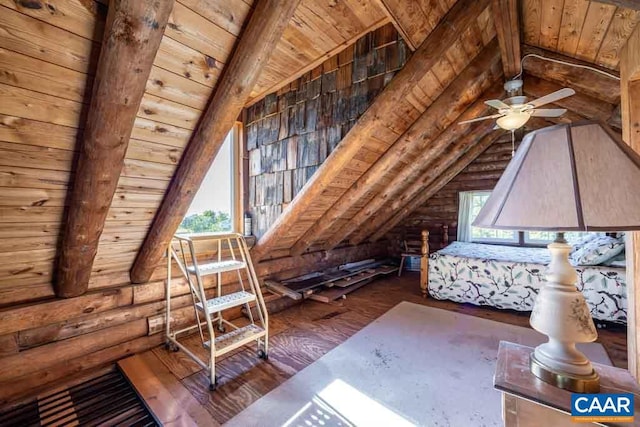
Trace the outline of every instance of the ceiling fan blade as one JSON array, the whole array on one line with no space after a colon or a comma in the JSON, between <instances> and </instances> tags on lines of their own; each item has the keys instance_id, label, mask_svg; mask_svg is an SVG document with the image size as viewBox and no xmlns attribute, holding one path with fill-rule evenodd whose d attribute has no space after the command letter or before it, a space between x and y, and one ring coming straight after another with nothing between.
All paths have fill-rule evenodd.
<instances>
[{"instance_id":1,"label":"ceiling fan blade","mask_svg":"<svg viewBox=\"0 0 640 427\"><path fill-rule=\"evenodd\" d=\"M498 118L503 116L503 114L493 114L495 115L481 117L463 121L457 123L460 125L475 122L485 120Z\"/></svg>"},{"instance_id":2,"label":"ceiling fan blade","mask_svg":"<svg viewBox=\"0 0 640 427\"><path fill-rule=\"evenodd\" d=\"M507 108L507 109L511 107L502 101L494 99L495 100L489 100L485 101L485 104L499 110L500 109Z\"/></svg>"},{"instance_id":3,"label":"ceiling fan blade","mask_svg":"<svg viewBox=\"0 0 640 427\"><path fill-rule=\"evenodd\" d=\"M527 104L532 106L535 108L539 107L543 105L557 101L566 97L571 96L575 94L575 90L568 88L564 88L529 102Z\"/></svg>"},{"instance_id":4,"label":"ceiling fan blade","mask_svg":"<svg viewBox=\"0 0 640 427\"><path fill-rule=\"evenodd\" d=\"M536 110L532 110L531 115L535 117L558 117L562 115L568 111L565 109L534 109Z\"/></svg>"}]
</instances>

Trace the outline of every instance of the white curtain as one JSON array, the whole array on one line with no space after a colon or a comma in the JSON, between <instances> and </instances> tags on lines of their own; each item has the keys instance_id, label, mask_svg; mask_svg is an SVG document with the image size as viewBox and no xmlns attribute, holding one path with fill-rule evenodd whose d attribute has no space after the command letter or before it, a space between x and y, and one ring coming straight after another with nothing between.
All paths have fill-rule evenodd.
<instances>
[{"instance_id":1,"label":"white curtain","mask_svg":"<svg viewBox=\"0 0 640 427\"><path fill-rule=\"evenodd\" d=\"M470 231L470 213L471 209L472 197L473 192L470 191L466 192L459 192L458 222L457 227L457 241L468 242L471 240Z\"/></svg>"}]
</instances>

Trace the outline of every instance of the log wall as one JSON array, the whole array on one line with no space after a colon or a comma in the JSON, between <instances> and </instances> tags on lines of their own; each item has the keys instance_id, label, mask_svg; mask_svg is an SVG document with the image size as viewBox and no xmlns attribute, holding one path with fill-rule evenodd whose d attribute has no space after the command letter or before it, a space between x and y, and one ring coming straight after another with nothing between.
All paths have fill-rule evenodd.
<instances>
[{"instance_id":1,"label":"log wall","mask_svg":"<svg viewBox=\"0 0 640 427\"><path fill-rule=\"evenodd\" d=\"M392 245L392 252L398 252L403 239L419 239L421 230L425 229L429 230L429 248L431 252L441 249L443 224L448 226L448 243L457 240L457 228L459 197L459 191L475 191L492 190L495 186L511 158L512 144L501 139L495 142L451 181L402 222L399 226L395 227L390 234Z\"/></svg>"},{"instance_id":2,"label":"log wall","mask_svg":"<svg viewBox=\"0 0 640 427\"><path fill-rule=\"evenodd\" d=\"M253 220L253 232L260 238L286 206L298 193L308 180L368 107L377 95L405 63L409 52L407 46L390 23L359 39L355 44L329 59L297 80L246 109L245 114L245 126L249 159L249 205Z\"/></svg>"}]
</instances>

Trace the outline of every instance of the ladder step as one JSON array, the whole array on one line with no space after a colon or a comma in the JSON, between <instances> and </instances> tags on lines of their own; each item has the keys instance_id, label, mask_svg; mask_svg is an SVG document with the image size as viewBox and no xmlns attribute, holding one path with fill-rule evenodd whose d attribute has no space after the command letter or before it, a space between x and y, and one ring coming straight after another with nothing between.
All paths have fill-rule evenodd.
<instances>
[{"instance_id":1,"label":"ladder step","mask_svg":"<svg viewBox=\"0 0 640 427\"><path fill-rule=\"evenodd\" d=\"M241 291L210 299L205 302L209 313L214 313L244 304L255 300L256 296L254 294L244 291ZM198 309L203 310L202 303L198 302L196 305Z\"/></svg>"},{"instance_id":2,"label":"ladder step","mask_svg":"<svg viewBox=\"0 0 640 427\"><path fill-rule=\"evenodd\" d=\"M236 260L227 260L225 261L215 262L204 264L199 265L198 269L201 276L231 271L240 270L246 268L246 263ZM196 274L196 268L193 266L189 266L187 269L189 273Z\"/></svg>"},{"instance_id":3,"label":"ladder step","mask_svg":"<svg viewBox=\"0 0 640 427\"><path fill-rule=\"evenodd\" d=\"M219 356L256 340L266 335L266 333L264 329L254 324L251 324L244 327L236 329L226 334L218 336L215 340L215 356ZM204 345L207 349L210 345L210 341L206 341Z\"/></svg>"}]
</instances>

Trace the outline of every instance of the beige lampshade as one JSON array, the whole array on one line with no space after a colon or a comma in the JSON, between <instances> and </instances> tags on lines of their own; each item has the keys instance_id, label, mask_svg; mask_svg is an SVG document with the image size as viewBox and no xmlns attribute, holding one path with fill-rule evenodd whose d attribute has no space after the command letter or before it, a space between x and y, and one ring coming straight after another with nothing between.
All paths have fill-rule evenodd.
<instances>
[{"instance_id":1,"label":"beige lampshade","mask_svg":"<svg viewBox=\"0 0 640 427\"><path fill-rule=\"evenodd\" d=\"M580 122L553 126L529 133L524 139L473 225L478 227L517 230L585 231L616 231L640 229L640 156L627 145L607 126L596 122Z\"/></svg>"}]
</instances>

